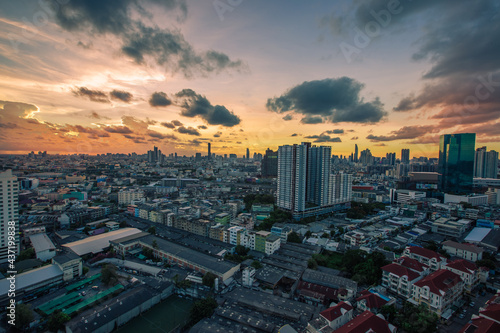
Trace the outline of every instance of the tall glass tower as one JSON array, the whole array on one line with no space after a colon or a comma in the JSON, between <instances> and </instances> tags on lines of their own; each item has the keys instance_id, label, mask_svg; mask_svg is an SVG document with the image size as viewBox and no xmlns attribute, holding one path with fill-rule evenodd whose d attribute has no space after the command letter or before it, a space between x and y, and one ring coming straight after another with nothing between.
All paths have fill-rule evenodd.
<instances>
[{"instance_id":1,"label":"tall glass tower","mask_svg":"<svg viewBox=\"0 0 500 333\"><path fill-rule=\"evenodd\" d=\"M456 193L467 193L471 191L473 183L475 148L475 143L476 133L464 133L462 134L445 134L440 136L439 158L438 171L440 175L439 185L441 190L445 192Z\"/></svg>"}]
</instances>

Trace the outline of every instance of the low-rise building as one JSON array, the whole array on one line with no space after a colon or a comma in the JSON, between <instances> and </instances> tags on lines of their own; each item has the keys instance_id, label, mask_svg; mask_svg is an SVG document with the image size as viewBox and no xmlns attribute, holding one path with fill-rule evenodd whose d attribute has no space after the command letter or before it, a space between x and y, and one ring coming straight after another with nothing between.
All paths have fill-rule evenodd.
<instances>
[{"instance_id":1,"label":"low-rise building","mask_svg":"<svg viewBox=\"0 0 500 333\"><path fill-rule=\"evenodd\" d=\"M411 300L417 304L425 304L429 310L441 316L449 309L461 298L464 286L463 282L459 275L447 269L440 269L413 284Z\"/></svg>"},{"instance_id":2,"label":"low-rise building","mask_svg":"<svg viewBox=\"0 0 500 333\"><path fill-rule=\"evenodd\" d=\"M52 263L58 266L62 270L63 274L63 281L69 281L82 275L83 266L81 257L70 251L67 251L52 258Z\"/></svg>"},{"instance_id":3,"label":"low-rise building","mask_svg":"<svg viewBox=\"0 0 500 333\"><path fill-rule=\"evenodd\" d=\"M470 244L457 243L453 241L448 240L442 243L442 247L446 252L452 256L459 257L474 262L482 259L483 252L483 248Z\"/></svg>"},{"instance_id":4,"label":"low-rise building","mask_svg":"<svg viewBox=\"0 0 500 333\"><path fill-rule=\"evenodd\" d=\"M354 308L352 306L349 302L344 302L342 301L336 305L325 310L320 313L320 316L326 321L328 325L331 329L335 330L346 324L348 322L353 319L353 312Z\"/></svg>"},{"instance_id":5,"label":"low-rise building","mask_svg":"<svg viewBox=\"0 0 500 333\"><path fill-rule=\"evenodd\" d=\"M443 267L446 263L446 258L440 255L434 251L420 247L414 246L410 246L405 248L403 255L409 257L418 261L423 264L428 266L431 272L437 271Z\"/></svg>"},{"instance_id":6,"label":"low-rise building","mask_svg":"<svg viewBox=\"0 0 500 333\"><path fill-rule=\"evenodd\" d=\"M464 283L464 290L470 294L472 290L476 285L477 286L480 281L479 276L480 271L477 266L473 263L463 259L459 259L451 262L447 264L444 268L453 272L460 276Z\"/></svg>"},{"instance_id":7,"label":"low-rise building","mask_svg":"<svg viewBox=\"0 0 500 333\"><path fill-rule=\"evenodd\" d=\"M52 259L56 254L56 247L47 235L46 233L35 234L30 236L30 241L34 249L36 254L36 258L42 261L46 261Z\"/></svg>"}]
</instances>

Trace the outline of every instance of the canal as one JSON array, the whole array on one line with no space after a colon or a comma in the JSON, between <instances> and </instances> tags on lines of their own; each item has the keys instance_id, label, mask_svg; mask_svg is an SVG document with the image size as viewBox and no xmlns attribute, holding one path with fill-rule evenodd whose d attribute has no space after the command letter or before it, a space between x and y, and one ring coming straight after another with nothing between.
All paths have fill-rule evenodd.
<instances>
[{"instance_id":1,"label":"canal","mask_svg":"<svg viewBox=\"0 0 500 333\"><path fill-rule=\"evenodd\" d=\"M181 298L177 296L173 295L146 312L133 319L123 326L119 328L116 332L121 333L127 333L148 332L157 333L170 332L175 329L183 326L189 321L189 312L192 305L193 301Z\"/></svg>"}]
</instances>

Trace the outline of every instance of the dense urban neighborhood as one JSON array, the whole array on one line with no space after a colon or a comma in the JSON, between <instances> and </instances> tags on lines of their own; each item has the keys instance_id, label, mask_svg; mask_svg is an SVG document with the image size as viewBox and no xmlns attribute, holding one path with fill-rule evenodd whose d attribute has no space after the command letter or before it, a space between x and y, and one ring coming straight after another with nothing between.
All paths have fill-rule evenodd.
<instances>
[{"instance_id":1,"label":"dense urban neighborhood","mask_svg":"<svg viewBox=\"0 0 500 333\"><path fill-rule=\"evenodd\" d=\"M43 152L1 157L2 251L0 297L6 326L9 313L15 313L15 327L22 331L127 332L128 326L170 303L177 309L162 314L166 331L215 332L473 332L496 332L500 326L500 285L498 253L500 245L500 179L476 177L482 150L474 151L469 176L463 167L460 184L442 182L451 166L445 170L440 159L412 158L404 149L399 160L392 153L382 158L371 156L368 149L345 156L332 156L331 147L304 144L279 147L278 151L267 150L265 154L219 156L210 152L190 157L164 154L156 147L146 154L54 155ZM487 172L498 176L498 164L489 164ZM9 234L8 221L15 221L15 233ZM9 307L14 296L15 310Z\"/></svg>"}]
</instances>

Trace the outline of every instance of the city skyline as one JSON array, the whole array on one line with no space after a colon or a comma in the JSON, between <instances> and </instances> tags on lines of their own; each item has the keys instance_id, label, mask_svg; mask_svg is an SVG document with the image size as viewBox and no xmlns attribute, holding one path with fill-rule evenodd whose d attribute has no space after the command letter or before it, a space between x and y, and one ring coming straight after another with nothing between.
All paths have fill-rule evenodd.
<instances>
[{"instance_id":1,"label":"city skyline","mask_svg":"<svg viewBox=\"0 0 500 333\"><path fill-rule=\"evenodd\" d=\"M446 133L477 133L477 144L500 151L499 78L498 51L493 42L498 28L492 15L499 10L494 0L458 7L454 1L399 2L393 8L383 1L370 1L358 6L348 1L288 5L284 2L265 3L242 1L217 7L212 2L172 1L161 5L153 1L125 1L115 4L75 1L53 1L52 6L30 1L9 2L1 4L0 27L5 37L0 40L0 111L1 119L0 154L28 153L33 150L64 154L132 153L145 153L155 144L166 154L193 155L197 152L206 152L206 143L212 143L212 152L245 154L246 149L259 152L305 141L331 146L335 155L350 155L356 143L361 151L369 147L375 157L410 147L414 156L438 157L439 135ZM456 27L457 20L468 23Z\"/></svg>"}]
</instances>

